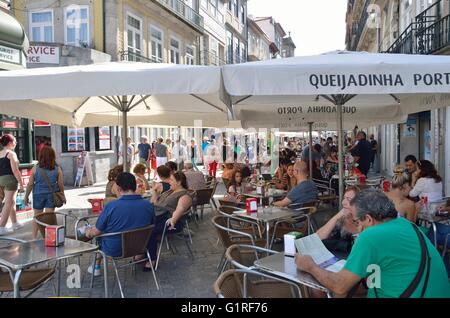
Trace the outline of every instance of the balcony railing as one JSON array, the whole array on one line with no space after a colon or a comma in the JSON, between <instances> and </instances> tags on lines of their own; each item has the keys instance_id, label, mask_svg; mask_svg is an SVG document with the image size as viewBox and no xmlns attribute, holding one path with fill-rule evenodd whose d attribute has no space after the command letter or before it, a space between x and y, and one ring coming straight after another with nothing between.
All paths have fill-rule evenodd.
<instances>
[{"instance_id":1,"label":"balcony railing","mask_svg":"<svg viewBox=\"0 0 450 318\"><path fill-rule=\"evenodd\" d=\"M202 33L204 32L204 20L202 16L197 12L182 1L178 0L152 0L161 5L192 26Z\"/></svg>"},{"instance_id":2,"label":"balcony railing","mask_svg":"<svg viewBox=\"0 0 450 318\"><path fill-rule=\"evenodd\" d=\"M141 55L137 53L129 51L120 51L119 54L120 61L140 62L147 63L161 63L163 62L153 58L148 58Z\"/></svg>"},{"instance_id":3,"label":"balcony railing","mask_svg":"<svg viewBox=\"0 0 450 318\"><path fill-rule=\"evenodd\" d=\"M386 52L391 53L418 54L432 54L446 47L450 47L450 16L448 15L440 19L439 9L440 1L439 1L417 16L414 21L390 47Z\"/></svg>"},{"instance_id":4,"label":"balcony railing","mask_svg":"<svg viewBox=\"0 0 450 318\"><path fill-rule=\"evenodd\" d=\"M216 66L221 66L227 64L225 60L221 59L218 55L210 51L206 50L202 51L201 51L200 55L201 61L201 65Z\"/></svg>"}]
</instances>

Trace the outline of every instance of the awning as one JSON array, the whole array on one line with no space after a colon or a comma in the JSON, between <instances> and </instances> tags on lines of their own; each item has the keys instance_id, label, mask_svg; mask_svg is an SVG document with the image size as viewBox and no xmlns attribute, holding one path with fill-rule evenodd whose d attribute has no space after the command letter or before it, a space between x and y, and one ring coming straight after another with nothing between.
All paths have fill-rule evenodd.
<instances>
[{"instance_id":1,"label":"awning","mask_svg":"<svg viewBox=\"0 0 450 318\"><path fill-rule=\"evenodd\" d=\"M0 69L4 69L8 70L24 68L26 64L26 56L29 45L29 41L21 24L12 16L5 12L0 10Z\"/></svg>"}]
</instances>

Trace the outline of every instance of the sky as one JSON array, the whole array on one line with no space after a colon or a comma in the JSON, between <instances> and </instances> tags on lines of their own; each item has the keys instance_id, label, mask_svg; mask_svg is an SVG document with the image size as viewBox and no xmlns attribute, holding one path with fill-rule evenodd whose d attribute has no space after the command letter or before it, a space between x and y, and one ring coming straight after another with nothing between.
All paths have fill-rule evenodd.
<instances>
[{"instance_id":1,"label":"sky","mask_svg":"<svg viewBox=\"0 0 450 318\"><path fill-rule=\"evenodd\" d=\"M272 16L276 22L280 23L286 33L291 32L291 36L296 46L296 56L317 54L337 50L341 50L345 48L345 37L346 27L345 20L347 5L347 0L248 0L248 13L255 17Z\"/></svg>"}]
</instances>

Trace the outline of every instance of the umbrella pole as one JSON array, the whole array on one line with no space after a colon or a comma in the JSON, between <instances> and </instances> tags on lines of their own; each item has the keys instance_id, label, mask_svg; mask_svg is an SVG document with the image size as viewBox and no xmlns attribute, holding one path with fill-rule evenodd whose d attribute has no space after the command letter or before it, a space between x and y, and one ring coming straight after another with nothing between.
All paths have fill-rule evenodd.
<instances>
[{"instance_id":1,"label":"umbrella pole","mask_svg":"<svg viewBox=\"0 0 450 318\"><path fill-rule=\"evenodd\" d=\"M125 172L129 172L128 170L127 159L128 153L127 155L128 147L127 141L128 137L128 130L127 113L127 109L128 105L127 96L123 96L122 99L122 122L123 134L122 147L123 167L123 171Z\"/></svg>"},{"instance_id":2,"label":"umbrella pole","mask_svg":"<svg viewBox=\"0 0 450 318\"><path fill-rule=\"evenodd\" d=\"M337 107L338 139L338 157L339 165L338 163L339 171L339 207L342 208L343 193L344 187L343 177L344 175L344 166L343 137L343 133L342 110L342 103L340 102L336 105Z\"/></svg>"},{"instance_id":3,"label":"umbrella pole","mask_svg":"<svg viewBox=\"0 0 450 318\"><path fill-rule=\"evenodd\" d=\"M313 122L310 122L308 123L309 127L309 172L310 180L314 179L313 178L313 167L312 165L313 161L313 157L312 150L313 152L313 147L312 142L313 144L312 132L312 128Z\"/></svg>"}]
</instances>

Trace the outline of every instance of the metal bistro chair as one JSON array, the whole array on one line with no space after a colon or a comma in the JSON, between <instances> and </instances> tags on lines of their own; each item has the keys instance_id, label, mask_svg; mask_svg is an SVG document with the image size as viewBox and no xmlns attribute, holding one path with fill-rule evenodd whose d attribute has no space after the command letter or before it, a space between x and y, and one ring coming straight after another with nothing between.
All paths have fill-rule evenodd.
<instances>
[{"instance_id":1,"label":"metal bistro chair","mask_svg":"<svg viewBox=\"0 0 450 318\"><path fill-rule=\"evenodd\" d=\"M280 281L275 277L270 279L250 280L248 282L248 291L253 297L262 298L272 297L281 298L302 297L302 293L299 286L292 282ZM226 259L231 265L232 269L254 270L253 264L259 257L259 252L265 256L280 253L276 251L250 245L240 244L234 244L226 250ZM272 277L272 275L266 274L265 278ZM251 258L248 256L252 256L256 256Z\"/></svg>"},{"instance_id":2,"label":"metal bistro chair","mask_svg":"<svg viewBox=\"0 0 450 318\"><path fill-rule=\"evenodd\" d=\"M58 225L57 219L57 215L61 215L66 219L67 215L62 213L56 212L44 212L39 214L38 214L34 217L34 221L36 222L38 229L39 232L44 239L45 235L45 228L49 226L56 225ZM73 235L66 235L66 238L83 241L84 242L88 242L92 240L86 237L78 238L76 232L76 228L75 230L75 234Z\"/></svg>"},{"instance_id":3,"label":"metal bistro chair","mask_svg":"<svg viewBox=\"0 0 450 318\"><path fill-rule=\"evenodd\" d=\"M26 298L30 296L41 287L45 284L51 280L55 272L55 268L43 268L39 269L31 269L23 271L20 278L19 285L19 291L30 291L25 297ZM5 293L14 292L14 275L13 271L9 268L5 266L0 264L0 269L6 270L6 272L0 270L0 297ZM12 242L25 243L25 241L13 238L5 237L0 237L0 241Z\"/></svg>"},{"instance_id":4,"label":"metal bistro chair","mask_svg":"<svg viewBox=\"0 0 450 318\"><path fill-rule=\"evenodd\" d=\"M122 298L124 298L123 290L118 271L119 268L121 268L137 264L148 260L150 264L154 281L157 289L159 290L159 286L156 275L149 252L147 247L154 225L150 225L145 227L121 232L103 234L99 236L95 237L97 244L103 238L116 236L120 236L122 245L121 256L117 257L114 257L106 255L105 268L108 264L108 260L111 260L114 268L116 277L121 295ZM117 265L117 261L133 258L145 254L147 258L126 263L119 266ZM94 276L92 274L91 283L91 289L93 288ZM95 267L96 256L91 267Z\"/></svg>"},{"instance_id":5,"label":"metal bistro chair","mask_svg":"<svg viewBox=\"0 0 450 318\"><path fill-rule=\"evenodd\" d=\"M317 209L312 202L309 206L299 205L300 207L295 209L299 214L287 219L276 221L273 227L273 230L270 246L271 248L276 238L282 238L286 234L293 231L300 231L304 234L310 235L310 234L315 232L315 228L312 224L311 217L317 210ZM295 225L306 221L303 227L297 229Z\"/></svg>"},{"instance_id":6,"label":"metal bistro chair","mask_svg":"<svg viewBox=\"0 0 450 318\"><path fill-rule=\"evenodd\" d=\"M231 269L222 273L214 283L213 288L215 293L218 298L272 298L287 297L279 293L279 289L273 287L277 284L282 284L289 285L299 290L298 286L291 282L280 278L270 276L261 272L250 269ZM260 278L258 280L249 280L248 276Z\"/></svg>"},{"instance_id":7,"label":"metal bistro chair","mask_svg":"<svg viewBox=\"0 0 450 318\"><path fill-rule=\"evenodd\" d=\"M169 243L169 237L176 235L177 236L182 238L186 245L187 250L193 259L195 258L193 251L190 245L193 244L191 232L187 218L191 214L193 210L192 205L188 210L187 209L180 220L185 223L185 228L187 232L187 236L182 232L172 233L166 230L169 228L165 226L161 237L161 241L158 250L157 258L155 267L155 271L158 268L162 247L165 241L168 249L175 253L174 247Z\"/></svg>"},{"instance_id":8,"label":"metal bistro chair","mask_svg":"<svg viewBox=\"0 0 450 318\"><path fill-rule=\"evenodd\" d=\"M213 195L215 191L215 187L209 187L211 188L200 189L195 191L195 195L196 201L195 200L196 205L195 206L195 213L197 216L197 208L200 207L201 214L200 218L203 219L203 213L206 205L210 205L208 206L213 210L214 210L213 203Z\"/></svg>"},{"instance_id":9,"label":"metal bistro chair","mask_svg":"<svg viewBox=\"0 0 450 318\"><path fill-rule=\"evenodd\" d=\"M238 211L242 211L242 209L238 207L232 206L221 205L218 210L219 214L224 215L227 219L227 227L243 232L251 234L255 237L262 238L264 233L264 227L262 230L259 223L253 220L233 214L234 212Z\"/></svg>"},{"instance_id":10,"label":"metal bistro chair","mask_svg":"<svg viewBox=\"0 0 450 318\"><path fill-rule=\"evenodd\" d=\"M212 222L218 232L219 238L222 243L224 250L220 261L217 268L220 269L219 273L222 273L225 269L228 263L225 258L225 252L228 247L232 245L237 243L246 244L250 244L256 246L264 247L266 244L266 240L261 238L255 238L253 235L228 227L229 221L234 217L227 215L216 215L212 220ZM242 222L246 222L243 219Z\"/></svg>"}]
</instances>

